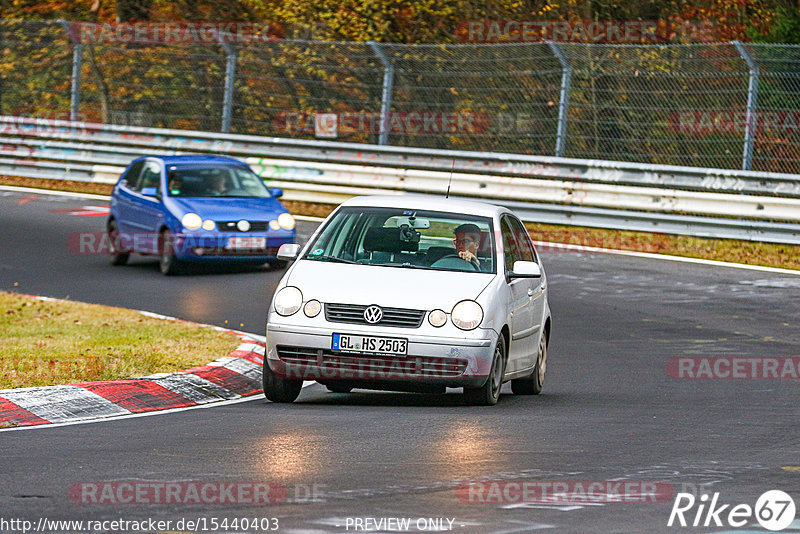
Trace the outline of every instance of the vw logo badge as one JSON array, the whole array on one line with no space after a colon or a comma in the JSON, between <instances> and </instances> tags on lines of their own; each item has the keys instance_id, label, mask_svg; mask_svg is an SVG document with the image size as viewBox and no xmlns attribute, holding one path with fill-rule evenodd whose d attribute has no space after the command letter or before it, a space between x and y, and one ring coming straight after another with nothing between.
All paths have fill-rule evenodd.
<instances>
[{"instance_id":1,"label":"vw logo badge","mask_svg":"<svg viewBox=\"0 0 800 534\"><path fill-rule=\"evenodd\" d=\"M383 315L383 311L379 306L375 305L371 305L365 309L363 315L366 322L372 324L378 323L382 319Z\"/></svg>"}]
</instances>

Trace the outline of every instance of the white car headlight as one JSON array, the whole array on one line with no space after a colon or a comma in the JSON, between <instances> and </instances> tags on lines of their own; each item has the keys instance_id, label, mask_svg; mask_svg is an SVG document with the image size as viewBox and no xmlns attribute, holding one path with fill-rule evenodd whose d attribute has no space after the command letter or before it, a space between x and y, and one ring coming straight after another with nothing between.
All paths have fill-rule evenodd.
<instances>
[{"instance_id":1,"label":"white car headlight","mask_svg":"<svg viewBox=\"0 0 800 534\"><path fill-rule=\"evenodd\" d=\"M446 323L447 317L446 313L442 310L436 309L429 313L428 319L431 325L435 327L441 327Z\"/></svg>"},{"instance_id":2,"label":"white car headlight","mask_svg":"<svg viewBox=\"0 0 800 534\"><path fill-rule=\"evenodd\" d=\"M275 311L280 315L285 316L289 316L297 312L300 308L302 304L302 293L297 287L291 286L287 286L280 290L275 296L274 305Z\"/></svg>"},{"instance_id":3,"label":"white car headlight","mask_svg":"<svg viewBox=\"0 0 800 534\"><path fill-rule=\"evenodd\" d=\"M464 300L455 305L451 313L451 318L454 325L463 330L471 330L477 328L483 320L483 310L477 302L470 300Z\"/></svg>"},{"instance_id":4,"label":"white car headlight","mask_svg":"<svg viewBox=\"0 0 800 534\"><path fill-rule=\"evenodd\" d=\"M277 220L280 227L286 230L290 230L294 229L296 223L294 218L289 212L280 214Z\"/></svg>"},{"instance_id":5,"label":"white car headlight","mask_svg":"<svg viewBox=\"0 0 800 534\"><path fill-rule=\"evenodd\" d=\"M187 213L182 217L181 222L184 227L189 230L197 230L201 228L203 223L202 218L198 214L189 212L191 213Z\"/></svg>"}]
</instances>

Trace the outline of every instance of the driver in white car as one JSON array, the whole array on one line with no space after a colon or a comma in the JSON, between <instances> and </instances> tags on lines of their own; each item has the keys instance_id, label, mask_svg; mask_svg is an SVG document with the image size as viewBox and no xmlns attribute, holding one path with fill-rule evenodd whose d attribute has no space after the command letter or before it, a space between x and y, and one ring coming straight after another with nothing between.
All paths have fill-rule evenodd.
<instances>
[{"instance_id":1,"label":"driver in white car","mask_svg":"<svg viewBox=\"0 0 800 534\"><path fill-rule=\"evenodd\" d=\"M454 236L453 243L457 253L460 258L471 263L478 270L480 270L480 261L476 255L480 247L480 230L476 224L466 223L459 226L454 229Z\"/></svg>"}]
</instances>

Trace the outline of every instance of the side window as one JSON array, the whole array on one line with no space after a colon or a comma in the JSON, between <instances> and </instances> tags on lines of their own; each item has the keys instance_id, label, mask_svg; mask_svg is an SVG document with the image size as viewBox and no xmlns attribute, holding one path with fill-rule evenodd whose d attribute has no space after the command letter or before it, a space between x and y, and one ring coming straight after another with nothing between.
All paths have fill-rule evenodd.
<instances>
[{"instance_id":1,"label":"side window","mask_svg":"<svg viewBox=\"0 0 800 534\"><path fill-rule=\"evenodd\" d=\"M536 261L534 247L529 234L520 220L515 217L507 217L510 223L511 228L516 238L518 250L519 259L532 262Z\"/></svg>"},{"instance_id":2,"label":"side window","mask_svg":"<svg viewBox=\"0 0 800 534\"><path fill-rule=\"evenodd\" d=\"M505 271L512 271L514 262L520 259L515 238L509 222L509 218L505 216L501 218L501 231L503 243L503 247L505 258Z\"/></svg>"},{"instance_id":3,"label":"side window","mask_svg":"<svg viewBox=\"0 0 800 534\"><path fill-rule=\"evenodd\" d=\"M137 162L130 166L130 167L124 176L124 183L126 187L132 190L139 190L138 186L142 168L146 165L144 160Z\"/></svg>"},{"instance_id":4,"label":"side window","mask_svg":"<svg viewBox=\"0 0 800 534\"><path fill-rule=\"evenodd\" d=\"M151 161L147 161L142 173L139 186L136 190L140 190L146 187L156 187L160 192L160 183L161 171L160 166L157 162Z\"/></svg>"}]
</instances>

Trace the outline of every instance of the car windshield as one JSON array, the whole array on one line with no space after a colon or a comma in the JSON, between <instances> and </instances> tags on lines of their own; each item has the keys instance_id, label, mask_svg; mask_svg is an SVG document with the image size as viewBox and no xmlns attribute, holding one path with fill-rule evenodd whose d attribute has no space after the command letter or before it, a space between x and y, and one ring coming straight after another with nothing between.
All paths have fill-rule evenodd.
<instances>
[{"instance_id":1,"label":"car windshield","mask_svg":"<svg viewBox=\"0 0 800 534\"><path fill-rule=\"evenodd\" d=\"M312 244L308 248L304 260L323 261L395 267L470 272L495 273L496 258L493 227L491 218L443 212L409 210L390 208L345 207L339 210L333 218L327 222Z\"/></svg>"},{"instance_id":2,"label":"car windshield","mask_svg":"<svg viewBox=\"0 0 800 534\"><path fill-rule=\"evenodd\" d=\"M247 167L238 165L200 165L196 166L172 166L168 168L168 192L170 197L248 197L267 198L271 196L268 189L260 178Z\"/></svg>"}]
</instances>

